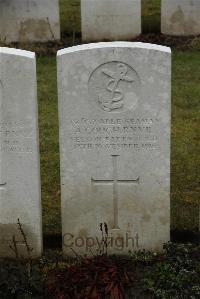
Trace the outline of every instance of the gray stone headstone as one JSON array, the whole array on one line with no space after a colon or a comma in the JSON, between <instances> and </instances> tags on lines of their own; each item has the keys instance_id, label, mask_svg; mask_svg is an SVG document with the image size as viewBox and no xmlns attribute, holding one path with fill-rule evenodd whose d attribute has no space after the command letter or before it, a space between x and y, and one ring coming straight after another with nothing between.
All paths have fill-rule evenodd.
<instances>
[{"instance_id":1,"label":"gray stone headstone","mask_svg":"<svg viewBox=\"0 0 200 299\"><path fill-rule=\"evenodd\" d=\"M82 33L82 39L85 41L93 41L116 40L130 40L141 33L141 0L81 0L81 11Z\"/></svg>"},{"instance_id":2,"label":"gray stone headstone","mask_svg":"<svg viewBox=\"0 0 200 299\"><path fill-rule=\"evenodd\" d=\"M143 249L161 250L163 243L169 241L170 223L170 118L171 90L171 53L169 48L156 45L126 42L113 42L83 45L62 50L58 52L58 79L59 101L62 204L63 246L65 254L71 255L73 250L78 253L89 253L98 251L101 243L101 232L99 228L100 223L106 223L109 231L109 238L108 253L128 253L128 250Z\"/></svg>"},{"instance_id":3,"label":"gray stone headstone","mask_svg":"<svg viewBox=\"0 0 200 299\"><path fill-rule=\"evenodd\" d=\"M39 159L38 140L36 74L35 54L31 52L6 48L0 48L0 257L13 256L14 254L10 248L12 244L12 237L15 235L19 251L26 256L26 250L22 236L19 232L17 224L19 218L22 225L30 246L33 250L31 254L35 257L41 255L42 249L41 207L40 194L40 182Z\"/></svg>"},{"instance_id":4,"label":"gray stone headstone","mask_svg":"<svg viewBox=\"0 0 200 299\"><path fill-rule=\"evenodd\" d=\"M183 36L196 35L200 34L200 0L162 0L162 13L161 29L162 33L172 35Z\"/></svg>"},{"instance_id":5,"label":"gray stone headstone","mask_svg":"<svg viewBox=\"0 0 200 299\"><path fill-rule=\"evenodd\" d=\"M0 41L9 42L44 42L48 41L57 40L60 38L60 32L59 9L59 4L58 0L11 0L7 1L3 0L0 0Z\"/></svg>"}]
</instances>

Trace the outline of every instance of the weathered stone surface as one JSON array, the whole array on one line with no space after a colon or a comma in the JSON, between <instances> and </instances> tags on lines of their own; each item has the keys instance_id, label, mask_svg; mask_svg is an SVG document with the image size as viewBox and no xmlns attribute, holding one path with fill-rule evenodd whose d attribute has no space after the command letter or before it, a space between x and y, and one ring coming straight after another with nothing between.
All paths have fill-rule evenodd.
<instances>
[{"instance_id":1,"label":"weathered stone surface","mask_svg":"<svg viewBox=\"0 0 200 299\"><path fill-rule=\"evenodd\" d=\"M108 225L110 242L113 236L112 243L108 244L109 253L128 253L129 249L143 248L157 250L161 250L163 243L169 240L170 222L169 212L170 208L170 120L171 56L169 48L150 44L123 42L112 42L83 45L62 50L58 52L58 78L59 100L60 134L62 202L63 246L65 254L72 255L71 246L78 253L84 253L87 246L87 253L98 251L101 235L99 224L104 222Z\"/></svg>"},{"instance_id":2,"label":"weathered stone surface","mask_svg":"<svg viewBox=\"0 0 200 299\"><path fill-rule=\"evenodd\" d=\"M7 42L35 42L39 41L44 42L54 40L58 40L60 36L59 7L58 0L11 0L7 1L3 0L0 0L0 40Z\"/></svg>"},{"instance_id":3,"label":"weathered stone surface","mask_svg":"<svg viewBox=\"0 0 200 299\"><path fill-rule=\"evenodd\" d=\"M162 33L172 35L183 36L196 35L200 34L200 0L162 0L162 20L161 25L162 23Z\"/></svg>"},{"instance_id":4,"label":"weathered stone surface","mask_svg":"<svg viewBox=\"0 0 200 299\"><path fill-rule=\"evenodd\" d=\"M82 39L85 41L93 41L116 40L129 40L141 33L141 0L81 0L81 10L82 32Z\"/></svg>"},{"instance_id":5,"label":"weathered stone surface","mask_svg":"<svg viewBox=\"0 0 200 299\"><path fill-rule=\"evenodd\" d=\"M37 101L36 84L36 77L35 54L31 52L6 48L0 48L0 257L13 256L14 254L9 247L11 245L13 235L16 236L17 245L20 253L26 254L25 244L17 228L17 223L19 219L28 238L28 242L33 249L32 253L34 257L41 255L42 249L41 209L40 194L39 154L38 147Z\"/></svg>"}]
</instances>

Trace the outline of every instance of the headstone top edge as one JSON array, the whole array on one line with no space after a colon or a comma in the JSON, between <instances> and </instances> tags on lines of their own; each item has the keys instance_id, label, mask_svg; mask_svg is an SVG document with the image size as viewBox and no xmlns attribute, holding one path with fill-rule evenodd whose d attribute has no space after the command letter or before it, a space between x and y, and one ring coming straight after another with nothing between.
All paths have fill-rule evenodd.
<instances>
[{"instance_id":1,"label":"headstone top edge","mask_svg":"<svg viewBox=\"0 0 200 299\"><path fill-rule=\"evenodd\" d=\"M21 56L33 59L35 58L35 53L33 52L19 49L4 47L0 47L0 54L6 54L18 56Z\"/></svg>"},{"instance_id":2,"label":"headstone top edge","mask_svg":"<svg viewBox=\"0 0 200 299\"><path fill-rule=\"evenodd\" d=\"M62 49L57 52L57 57L67 54L76 52L80 51L96 49L105 48L135 48L159 51L161 52L165 52L171 54L171 48L169 47L159 45L155 44L146 43L138 42L129 42L116 41L112 42L103 42L86 44L80 45Z\"/></svg>"}]
</instances>

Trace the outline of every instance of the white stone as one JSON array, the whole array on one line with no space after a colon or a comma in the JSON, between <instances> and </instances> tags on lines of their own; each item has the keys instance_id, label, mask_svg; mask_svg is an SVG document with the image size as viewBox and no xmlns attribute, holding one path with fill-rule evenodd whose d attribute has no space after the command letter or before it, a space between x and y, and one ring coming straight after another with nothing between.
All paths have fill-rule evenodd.
<instances>
[{"instance_id":1,"label":"white stone","mask_svg":"<svg viewBox=\"0 0 200 299\"><path fill-rule=\"evenodd\" d=\"M130 40L141 33L141 0L81 0L81 11L82 33L82 37L83 41L93 41L116 40Z\"/></svg>"},{"instance_id":2,"label":"white stone","mask_svg":"<svg viewBox=\"0 0 200 299\"><path fill-rule=\"evenodd\" d=\"M62 50L58 52L58 79L59 101L60 134L62 213L63 239L63 250L66 255L72 255L71 246L76 253L96 253L101 237L99 224L105 222L108 226L110 238L114 238L113 243L108 246L108 253L120 253L127 254L128 250L143 249L161 250L164 242L168 241L170 237L170 125L171 85L171 53L169 48L156 45L126 42L112 42L83 45ZM123 239L124 244L122 249L118 248ZM86 242L91 246L86 252ZM126 237L133 238L134 242L130 240L126 241Z\"/></svg>"},{"instance_id":3,"label":"white stone","mask_svg":"<svg viewBox=\"0 0 200 299\"><path fill-rule=\"evenodd\" d=\"M44 42L48 41L57 40L60 38L59 5L58 0L11 0L7 1L3 0L0 0L0 40L6 42Z\"/></svg>"},{"instance_id":4,"label":"white stone","mask_svg":"<svg viewBox=\"0 0 200 299\"><path fill-rule=\"evenodd\" d=\"M36 71L35 54L31 52L7 48L0 48L0 257L14 256L14 254L9 247L11 244L13 234L15 234L19 252L26 256L26 251L22 236L18 233L17 224L18 219L19 219L27 236L29 245L33 248L32 257L40 256L42 251L42 236L40 186L39 156L38 143L38 131Z\"/></svg>"},{"instance_id":5,"label":"white stone","mask_svg":"<svg viewBox=\"0 0 200 299\"><path fill-rule=\"evenodd\" d=\"M183 36L196 35L200 34L200 0L162 0L162 13L161 30L163 34L173 35L178 36Z\"/></svg>"}]
</instances>

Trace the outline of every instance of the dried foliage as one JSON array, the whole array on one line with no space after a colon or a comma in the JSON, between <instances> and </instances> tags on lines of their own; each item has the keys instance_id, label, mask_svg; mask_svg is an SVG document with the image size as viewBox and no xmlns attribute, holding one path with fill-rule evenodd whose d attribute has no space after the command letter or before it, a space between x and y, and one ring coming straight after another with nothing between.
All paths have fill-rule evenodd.
<instances>
[{"instance_id":1,"label":"dried foliage","mask_svg":"<svg viewBox=\"0 0 200 299\"><path fill-rule=\"evenodd\" d=\"M56 263L55 267L46 272L45 293L45 298L52 299L103 299L107 298L116 299L124 299L129 298L127 290L133 288L134 283L138 285L138 264L143 267L144 263L155 258L149 252L148 254L144 251L138 252L137 256L132 254L128 256L108 256L108 237L109 235L107 223L100 223L101 240L100 245L99 254L92 257L87 256L83 257L72 250L76 256L76 260L72 263L67 265L60 264Z\"/></svg>"},{"instance_id":2,"label":"dried foliage","mask_svg":"<svg viewBox=\"0 0 200 299\"><path fill-rule=\"evenodd\" d=\"M130 252L129 256L107 256L108 238L108 229L106 223L101 223L100 228L102 239L102 246L100 249L99 255L91 257L84 257L76 254L76 260L63 260L61 252L57 253L54 250L51 257L47 258L43 257L40 261L33 261L31 254L32 250L28 244L26 235L19 220L18 221L18 228L22 236L27 252L25 259L18 250L15 235L13 238L11 249L15 254L15 260L0 260L0 299L39 299L43 298L50 299L123 299L132 298L153 299L157 298L166 299L172 299L189 298L193 299L200 298L200 246L198 240L192 244L181 244L169 243L164 245L165 254L157 254L143 250Z\"/></svg>"},{"instance_id":3,"label":"dried foliage","mask_svg":"<svg viewBox=\"0 0 200 299\"><path fill-rule=\"evenodd\" d=\"M133 269L130 268L130 259L124 258L109 257L104 254L92 258L86 257L80 261L73 264L64 269L57 269L51 270L48 274L45 288L46 290L46 298L65 299L103 299L107 298L118 299L125 299L125 288L131 285L133 278Z\"/></svg>"},{"instance_id":4,"label":"dried foliage","mask_svg":"<svg viewBox=\"0 0 200 299\"><path fill-rule=\"evenodd\" d=\"M8 44L0 40L0 46L19 48L23 48L23 49L36 52L38 56L52 55L56 55L58 50L71 46L83 44L80 37L74 30L74 19L72 22L72 36L64 36L60 41L43 43L38 42L32 43L12 43ZM132 40L132 42L140 42L153 43L165 46L168 46L174 49L179 50L185 51L190 50L200 50L200 36L180 37L168 36L161 34L149 33L147 34L142 34Z\"/></svg>"},{"instance_id":5,"label":"dried foliage","mask_svg":"<svg viewBox=\"0 0 200 299\"><path fill-rule=\"evenodd\" d=\"M19 252L17 243L15 235L13 235L12 240L12 245L10 245L10 249L14 252L15 260L5 260L1 261L0 266L0 299L28 299L33 298L42 299L42 284L40 267L40 263L34 263L31 256L32 248L28 245L27 237L23 229L23 226L18 218L17 226L22 238L25 245L27 258L24 258Z\"/></svg>"}]
</instances>

